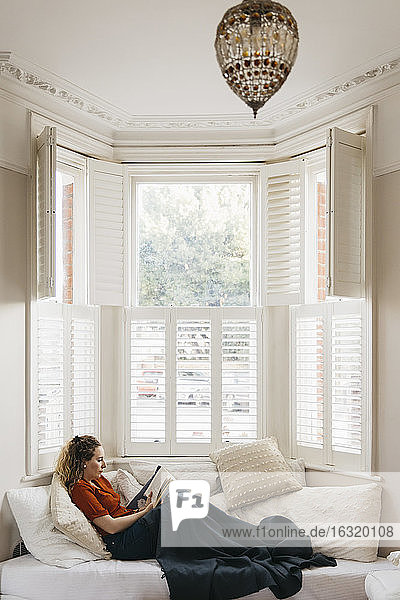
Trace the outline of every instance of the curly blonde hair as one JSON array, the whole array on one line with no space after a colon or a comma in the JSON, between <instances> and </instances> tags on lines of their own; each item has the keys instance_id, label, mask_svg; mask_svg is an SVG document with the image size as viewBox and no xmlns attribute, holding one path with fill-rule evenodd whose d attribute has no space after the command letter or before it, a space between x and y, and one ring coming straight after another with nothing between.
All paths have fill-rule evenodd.
<instances>
[{"instance_id":1,"label":"curly blonde hair","mask_svg":"<svg viewBox=\"0 0 400 600\"><path fill-rule=\"evenodd\" d=\"M78 480L82 478L84 469L84 462L91 460L94 454L95 448L102 445L94 436L87 435L76 436L67 442L60 451L55 467L55 471L58 475L62 484L70 494L72 488Z\"/></svg>"}]
</instances>

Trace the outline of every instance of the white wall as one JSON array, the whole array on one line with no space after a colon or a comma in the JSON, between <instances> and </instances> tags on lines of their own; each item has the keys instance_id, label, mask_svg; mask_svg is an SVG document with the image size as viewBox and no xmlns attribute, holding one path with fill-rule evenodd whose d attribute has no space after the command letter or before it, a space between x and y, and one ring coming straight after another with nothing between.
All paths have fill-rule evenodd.
<instances>
[{"instance_id":1,"label":"white wall","mask_svg":"<svg viewBox=\"0 0 400 600\"><path fill-rule=\"evenodd\" d=\"M7 489L20 487L20 481L25 473L25 323L26 277L27 177L0 167L0 355L0 421L1 425L0 446L1 468L0 491L0 560L8 557L9 549L17 534L4 493Z\"/></svg>"}]
</instances>

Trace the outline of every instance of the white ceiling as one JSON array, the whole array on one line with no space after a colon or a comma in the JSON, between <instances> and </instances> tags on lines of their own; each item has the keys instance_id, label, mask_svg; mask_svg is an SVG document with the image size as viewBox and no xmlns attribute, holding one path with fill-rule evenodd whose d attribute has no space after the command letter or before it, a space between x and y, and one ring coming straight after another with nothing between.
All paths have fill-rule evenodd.
<instances>
[{"instance_id":1,"label":"white ceiling","mask_svg":"<svg viewBox=\"0 0 400 600\"><path fill-rule=\"evenodd\" d=\"M214 54L214 40L216 27L224 12L234 4L235 0L119 0L113 3L107 0L0 0L0 30L1 50L14 52L138 118L162 115L178 116L237 115L249 116L250 110L230 90L221 76ZM400 0L284 0L298 22L300 37L298 58L291 74L281 90L267 104L264 110L268 112L309 94L346 81L347 77L356 76L386 60L389 53L393 59L400 55Z\"/></svg>"}]
</instances>

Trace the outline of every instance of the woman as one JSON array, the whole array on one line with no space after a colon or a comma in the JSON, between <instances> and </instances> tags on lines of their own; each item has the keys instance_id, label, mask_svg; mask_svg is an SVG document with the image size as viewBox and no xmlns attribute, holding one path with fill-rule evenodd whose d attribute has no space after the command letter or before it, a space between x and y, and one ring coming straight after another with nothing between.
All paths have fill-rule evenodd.
<instances>
[{"instance_id":1,"label":"woman","mask_svg":"<svg viewBox=\"0 0 400 600\"><path fill-rule=\"evenodd\" d=\"M153 507L150 496L144 508L138 511L122 507L119 496L102 473L106 466L103 447L95 437L86 436L76 436L63 447L57 462L56 471L72 499L101 534L113 558L124 560L156 558L165 574L169 588L171 600L225 600L243 597L268 586L277 598L286 598L301 590L302 580L301 568L313 566L336 566L336 561L321 554L313 554L309 538L303 537L297 547L285 545L283 538L271 544L259 537L253 546L245 547L234 540L228 540L220 534L225 529L247 530L251 528L257 532L283 522L289 524L292 530L297 529L294 523L282 517L271 517L260 522L259 528L228 515L210 503L208 516L203 519L188 519L180 524L178 532L172 533L168 500L164 506L167 519L163 521L163 527L168 526L175 544L163 547L160 542L161 506ZM190 540L190 544L185 544L185 540Z\"/></svg>"}]
</instances>

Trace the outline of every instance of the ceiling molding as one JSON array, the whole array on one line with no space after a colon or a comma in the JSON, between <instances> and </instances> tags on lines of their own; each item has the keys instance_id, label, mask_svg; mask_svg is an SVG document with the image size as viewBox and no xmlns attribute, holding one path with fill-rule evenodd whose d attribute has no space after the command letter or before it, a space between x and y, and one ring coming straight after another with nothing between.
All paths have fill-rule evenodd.
<instances>
[{"instance_id":1,"label":"ceiling molding","mask_svg":"<svg viewBox=\"0 0 400 600\"><path fill-rule=\"evenodd\" d=\"M44 95L50 96L112 127L116 132L125 131L161 131L170 130L174 131L231 130L245 131L249 134L262 131L268 132L274 125L294 118L331 100L349 93L362 86L367 86L371 81L383 78L394 72L400 72L400 57L380 63L362 72L324 90L315 91L306 97L294 99L287 106L277 107L272 111L269 109L260 114L256 122L253 118L236 115L214 115L198 116L194 115L181 118L167 116L151 117L135 117L60 77L10 52L0 52L0 76L17 82L25 87L34 88Z\"/></svg>"}]
</instances>

